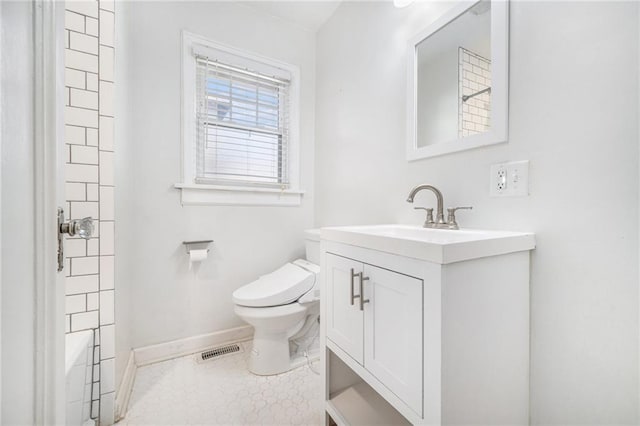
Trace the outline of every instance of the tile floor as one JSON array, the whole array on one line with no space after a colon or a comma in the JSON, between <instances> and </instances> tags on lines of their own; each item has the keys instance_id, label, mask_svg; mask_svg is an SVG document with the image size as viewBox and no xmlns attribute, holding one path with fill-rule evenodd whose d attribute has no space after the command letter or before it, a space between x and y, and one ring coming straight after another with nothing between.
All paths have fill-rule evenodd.
<instances>
[{"instance_id":1,"label":"tile floor","mask_svg":"<svg viewBox=\"0 0 640 426\"><path fill-rule=\"evenodd\" d=\"M249 342L243 342L244 352L198 363L193 355L138 368L127 416L117 425L279 425L321 425L323 418L320 375L315 374L307 364L281 375L261 377L250 374L246 366L251 347ZM318 360L312 363L313 370L318 371Z\"/></svg>"}]
</instances>

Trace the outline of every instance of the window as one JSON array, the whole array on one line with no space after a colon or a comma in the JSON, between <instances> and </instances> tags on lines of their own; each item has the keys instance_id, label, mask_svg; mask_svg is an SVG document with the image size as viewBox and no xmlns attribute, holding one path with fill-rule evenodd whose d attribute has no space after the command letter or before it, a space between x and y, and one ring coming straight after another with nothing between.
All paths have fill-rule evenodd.
<instances>
[{"instance_id":1,"label":"window","mask_svg":"<svg viewBox=\"0 0 640 426\"><path fill-rule=\"evenodd\" d=\"M298 187L298 88L299 72L296 67L208 41L192 34L183 33L183 183L175 185L182 190L182 204L260 204L299 205L302 193Z\"/></svg>"},{"instance_id":2,"label":"window","mask_svg":"<svg viewBox=\"0 0 640 426\"><path fill-rule=\"evenodd\" d=\"M287 166L289 87L291 80L266 76L260 73L240 68L204 56L196 55L197 77L196 91L197 139L197 166L196 183L225 183L289 187Z\"/></svg>"}]
</instances>

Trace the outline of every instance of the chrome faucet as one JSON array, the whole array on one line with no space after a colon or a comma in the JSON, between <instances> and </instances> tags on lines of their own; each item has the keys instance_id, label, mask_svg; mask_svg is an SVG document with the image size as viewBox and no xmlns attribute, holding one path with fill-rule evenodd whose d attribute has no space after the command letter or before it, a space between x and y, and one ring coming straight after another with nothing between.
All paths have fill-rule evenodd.
<instances>
[{"instance_id":1,"label":"chrome faucet","mask_svg":"<svg viewBox=\"0 0 640 426\"><path fill-rule=\"evenodd\" d=\"M459 229L455 216L455 211L461 209L472 209L472 207L463 207L449 208L447 221L444 220L443 205L443 198L442 194L438 189L431 185L425 184L421 184L412 189L407 199L407 202L413 203L415 195L420 191L424 189L431 190L435 195L437 200L436 213L436 217L434 221L433 216L433 208L413 207L416 209L423 209L428 213L423 227L427 228L446 229L450 229L455 230Z\"/></svg>"},{"instance_id":2,"label":"chrome faucet","mask_svg":"<svg viewBox=\"0 0 640 426\"><path fill-rule=\"evenodd\" d=\"M436 217L435 222L431 222L433 226L428 226L429 221L425 222L425 227L446 228L446 223L444 219L443 206L443 195L438 189L431 185L426 184L422 184L413 188L410 193L406 202L413 203L415 195L420 191L426 189L432 191L435 195L437 200L436 213Z\"/></svg>"}]
</instances>

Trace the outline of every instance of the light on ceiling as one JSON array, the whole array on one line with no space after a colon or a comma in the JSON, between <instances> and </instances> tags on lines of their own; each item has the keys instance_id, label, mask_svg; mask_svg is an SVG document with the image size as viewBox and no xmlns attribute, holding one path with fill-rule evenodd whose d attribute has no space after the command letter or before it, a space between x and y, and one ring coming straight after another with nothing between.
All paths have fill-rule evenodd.
<instances>
[{"instance_id":1,"label":"light on ceiling","mask_svg":"<svg viewBox=\"0 0 640 426\"><path fill-rule=\"evenodd\" d=\"M403 8L409 5L415 1L413 0L394 0L393 2L395 7L398 8Z\"/></svg>"}]
</instances>

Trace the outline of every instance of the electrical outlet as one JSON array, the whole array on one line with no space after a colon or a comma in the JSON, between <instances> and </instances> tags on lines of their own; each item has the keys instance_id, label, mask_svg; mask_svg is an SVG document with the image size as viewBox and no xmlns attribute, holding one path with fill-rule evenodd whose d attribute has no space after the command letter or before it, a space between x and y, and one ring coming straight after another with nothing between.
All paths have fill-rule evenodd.
<instances>
[{"instance_id":1,"label":"electrical outlet","mask_svg":"<svg viewBox=\"0 0 640 426\"><path fill-rule=\"evenodd\" d=\"M503 167L499 167L497 171L497 183L495 187L496 187L498 191L505 191L507 188L507 172L505 168Z\"/></svg>"},{"instance_id":2,"label":"electrical outlet","mask_svg":"<svg viewBox=\"0 0 640 426\"><path fill-rule=\"evenodd\" d=\"M490 169L490 195L494 197L513 197L528 196L528 178L529 160L517 161L492 165Z\"/></svg>"}]
</instances>

